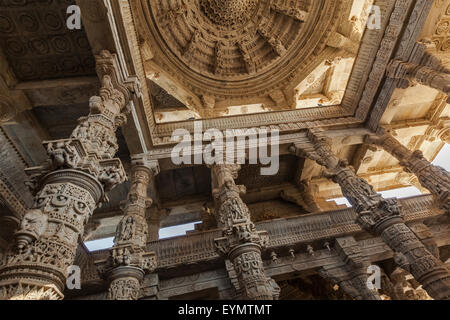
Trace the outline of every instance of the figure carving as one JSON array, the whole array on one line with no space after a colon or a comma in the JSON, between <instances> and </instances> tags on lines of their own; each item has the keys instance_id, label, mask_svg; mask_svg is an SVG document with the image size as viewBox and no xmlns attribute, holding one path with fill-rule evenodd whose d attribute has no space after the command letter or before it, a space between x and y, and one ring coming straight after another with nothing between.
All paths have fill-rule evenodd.
<instances>
[{"instance_id":1,"label":"figure carving","mask_svg":"<svg viewBox=\"0 0 450 320\"><path fill-rule=\"evenodd\" d=\"M79 160L79 156L77 153L76 149L72 146L70 141L58 141L54 142L50 142L47 146L47 152L52 162L54 168L60 168L67 167L72 168L76 166Z\"/></svg>"},{"instance_id":2,"label":"figure carving","mask_svg":"<svg viewBox=\"0 0 450 320\"><path fill-rule=\"evenodd\" d=\"M68 268L74 261L79 238L83 235L85 225L100 201L105 199L105 192L125 180L125 173L119 159L112 159L116 149L110 147L116 143L113 137L117 128L118 119L123 119L128 111L127 105L133 94L127 86L137 78L125 79L119 68L118 58L107 51L102 51L96 57L97 69L102 85L98 96L94 96L90 101L90 112L88 116L80 119L79 126L73 131L70 139L44 142L49 159L44 165L26 170L32 177L31 185L35 194L33 207L24 217L21 224L21 230L15 235L19 250L11 249L6 255L7 265L0 265L0 299L10 299L22 288L32 286L31 293L47 292L44 294L37 294L32 297L27 294L28 298L40 299L46 297L62 299ZM106 136L109 143L107 153L102 150L102 142ZM104 170L108 163L115 163Z\"/></svg>"},{"instance_id":3,"label":"figure carving","mask_svg":"<svg viewBox=\"0 0 450 320\"><path fill-rule=\"evenodd\" d=\"M125 221L121 222L120 225L120 233L119 233L117 241L126 241L131 240L134 234L135 224L135 222L132 216L128 216Z\"/></svg>"},{"instance_id":4,"label":"figure carving","mask_svg":"<svg viewBox=\"0 0 450 320\"><path fill-rule=\"evenodd\" d=\"M20 226L20 230L16 232L17 245L20 252L24 252L29 244L33 241L37 240L43 235L46 230L48 223L48 217L39 209L32 209L27 212L23 218Z\"/></svg>"},{"instance_id":5,"label":"figure carving","mask_svg":"<svg viewBox=\"0 0 450 320\"><path fill-rule=\"evenodd\" d=\"M101 181L105 186L105 190L109 191L116 187L118 185L122 183L125 179L124 175L123 177L123 173L119 168L112 166L107 166L103 171L99 177L99 181Z\"/></svg>"},{"instance_id":6,"label":"figure carving","mask_svg":"<svg viewBox=\"0 0 450 320\"><path fill-rule=\"evenodd\" d=\"M211 167L217 186L213 191L216 203L219 226L222 230L223 237L214 240L218 252L229 257L236 275L236 282L235 286L238 295L245 299L255 300L266 299L276 299L279 295L277 288L265 274L261 256L261 249L267 245L268 237L266 232L257 231L250 218L250 213L247 207L240 197L240 193L244 192L245 188L236 185L234 180L240 167L231 165L215 165Z\"/></svg>"}]
</instances>

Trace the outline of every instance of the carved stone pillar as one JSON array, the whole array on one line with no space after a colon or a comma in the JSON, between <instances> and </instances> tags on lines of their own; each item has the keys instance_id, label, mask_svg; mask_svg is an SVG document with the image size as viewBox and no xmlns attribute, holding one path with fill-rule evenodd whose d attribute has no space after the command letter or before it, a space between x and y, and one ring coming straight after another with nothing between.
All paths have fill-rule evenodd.
<instances>
[{"instance_id":1,"label":"carved stone pillar","mask_svg":"<svg viewBox=\"0 0 450 320\"><path fill-rule=\"evenodd\" d=\"M113 300L136 300L140 297L141 283L146 272L150 273L154 271L156 267L156 257L154 252L146 252L146 246L148 235L148 226L146 216L147 208L152 205L152 201L147 195L147 191L150 180L159 172L159 166L157 161L150 161L144 158L132 160L131 184L127 199L123 207L124 215L117 227L113 248L111 249L112 257L112 269L109 273L110 287L109 285L108 299Z\"/></svg>"},{"instance_id":2,"label":"carved stone pillar","mask_svg":"<svg viewBox=\"0 0 450 320\"><path fill-rule=\"evenodd\" d=\"M267 244L268 236L265 231L257 231L251 220L249 209L240 197L241 193L245 192L245 187L236 185L234 180L237 176L237 172L241 167L237 165L212 165L213 190L213 194L215 198L218 227L223 229L223 237L215 239L216 246L219 252L229 259L231 263L228 269L234 269L228 272L235 275L232 279L235 288L241 299L248 300L271 300L277 297L279 289L275 282L266 276L261 255L261 250Z\"/></svg>"},{"instance_id":3,"label":"carved stone pillar","mask_svg":"<svg viewBox=\"0 0 450 320\"><path fill-rule=\"evenodd\" d=\"M103 83L98 96L90 98L90 114L80 119L79 124L69 139L44 142L50 159L41 167L26 169L31 178L30 187L35 195L33 208L25 214L15 235L16 241L4 258L0 268L0 299L62 299L68 268L73 264L79 239L83 234L85 225L99 203L107 201L105 193L124 181L126 176L120 160L113 158L118 149L115 130L126 121L127 106L132 94L137 85L136 80L129 82L121 77L116 56L104 51L96 57L97 71Z\"/></svg>"},{"instance_id":4,"label":"carved stone pillar","mask_svg":"<svg viewBox=\"0 0 450 320\"><path fill-rule=\"evenodd\" d=\"M431 253L438 259L440 258L439 248L429 228L424 224L420 222L416 222L418 223L414 223L409 226L414 233L418 237L428 250Z\"/></svg>"},{"instance_id":5,"label":"carved stone pillar","mask_svg":"<svg viewBox=\"0 0 450 320\"><path fill-rule=\"evenodd\" d=\"M413 152L404 146L391 135L385 132L383 135L377 136L368 136L366 140L368 143L375 144L382 147L386 151L397 159L404 168L405 171L415 174L419 182L422 186L430 191L437 199L446 212L450 214L450 173L441 167L433 165L429 161L425 159L421 151L417 150Z\"/></svg>"},{"instance_id":6,"label":"carved stone pillar","mask_svg":"<svg viewBox=\"0 0 450 320\"><path fill-rule=\"evenodd\" d=\"M353 237L337 238L336 240L335 249L339 256L339 263L320 268L318 273L324 278L329 279L335 284L339 285L345 293L357 300L382 300L376 291L369 288L367 284L368 276L367 269L370 265L370 261L366 260L362 255L361 249Z\"/></svg>"},{"instance_id":7,"label":"carved stone pillar","mask_svg":"<svg viewBox=\"0 0 450 320\"><path fill-rule=\"evenodd\" d=\"M418 65L414 63L395 60L393 60L389 66L387 71L387 75L391 78L403 80L405 81L405 87L411 83L409 82L425 85L438 90L449 96L450 92L450 74L445 72L434 70L428 67L429 66Z\"/></svg>"},{"instance_id":8,"label":"carved stone pillar","mask_svg":"<svg viewBox=\"0 0 450 320\"><path fill-rule=\"evenodd\" d=\"M443 263L429 252L410 228L406 226L400 214L400 208L396 199L385 199L379 194L363 179L357 176L354 169L350 167L346 161L341 160L334 154L325 138L308 130L308 137L312 143L312 147L303 147L299 145L294 145L289 149L299 156L307 156L326 168L324 175L340 185L343 194L349 201L358 215L357 222L363 229L383 239L395 253L395 260L402 268L407 269L432 297L436 299L450 299L450 273Z\"/></svg>"}]
</instances>

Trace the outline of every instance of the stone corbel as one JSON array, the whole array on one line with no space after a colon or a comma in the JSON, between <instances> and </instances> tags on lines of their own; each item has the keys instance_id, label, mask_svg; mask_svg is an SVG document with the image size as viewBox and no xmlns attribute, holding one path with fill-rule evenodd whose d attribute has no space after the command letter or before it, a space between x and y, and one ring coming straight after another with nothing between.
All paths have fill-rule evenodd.
<instances>
[{"instance_id":1,"label":"stone corbel","mask_svg":"<svg viewBox=\"0 0 450 320\"><path fill-rule=\"evenodd\" d=\"M139 167L144 167L149 170L150 170L152 178L160 173L160 168L158 160L151 159L149 156L145 155L133 155L132 158L132 166Z\"/></svg>"}]
</instances>

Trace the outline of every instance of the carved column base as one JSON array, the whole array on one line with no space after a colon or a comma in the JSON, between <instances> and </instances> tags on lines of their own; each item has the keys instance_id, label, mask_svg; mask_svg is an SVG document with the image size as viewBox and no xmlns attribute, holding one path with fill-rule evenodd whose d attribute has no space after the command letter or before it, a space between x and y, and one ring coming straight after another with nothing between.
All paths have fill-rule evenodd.
<instances>
[{"instance_id":1,"label":"carved column base","mask_svg":"<svg viewBox=\"0 0 450 320\"><path fill-rule=\"evenodd\" d=\"M277 289L279 295L279 288L274 281L266 276L264 271L263 262L261 256L261 249L259 245L252 243L248 243L235 247L230 251L229 256L234 268L238 282L237 285L239 286L237 291L240 293L243 300L273 300L277 298Z\"/></svg>"},{"instance_id":2,"label":"carved column base","mask_svg":"<svg viewBox=\"0 0 450 320\"><path fill-rule=\"evenodd\" d=\"M62 293L65 286L65 274L60 270L51 268L51 266L47 267L43 264L31 261L24 261L26 257L19 255L8 258L6 266L0 268L0 300L7 300L11 299L18 300L59 300L64 297ZM49 243L41 242L40 245L45 246L52 246Z\"/></svg>"},{"instance_id":3,"label":"carved column base","mask_svg":"<svg viewBox=\"0 0 450 320\"><path fill-rule=\"evenodd\" d=\"M140 268L129 266L122 266L116 268L112 270L109 276L110 284L108 294L108 300L138 300L141 295L141 283L144 277L144 271Z\"/></svg>"},{"instance_id":4,"label":"carved column base","mask_svg":"<svg viewBox=\"0 0 450 320\"><path fill-rule=\"evenodd\" d=\"M414 277L423 287L431 297L437 300L446 300L450 299L450 273L443 263L430 253L412 231L412 230L403 223L398 223L389 226L381 232L382 239L394 250L396 263L402 268L411 273Z\"/></svg>"}]
</instances>

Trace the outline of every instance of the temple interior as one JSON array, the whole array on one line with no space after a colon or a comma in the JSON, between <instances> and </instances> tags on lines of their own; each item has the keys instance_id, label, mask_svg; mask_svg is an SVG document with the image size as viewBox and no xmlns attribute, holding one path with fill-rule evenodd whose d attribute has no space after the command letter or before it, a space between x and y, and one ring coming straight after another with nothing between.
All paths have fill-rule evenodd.
<instances>
[{"instance_id":1,"label":"temple interior","mask_svg":"<svg viewBox=\"0 0 450 320\"><path fill-rule=\"evenodd\" d=\"M0 0L0 300L401 300L450 299L450 0L63 0ZM180 233L161 236L162 229L191 225ZM105 248L88 250L91 241L111 241ZM375 286L367 285L374 274ZM405 198L398 195L407 187Z\"/></svg>"}]
</instances>

